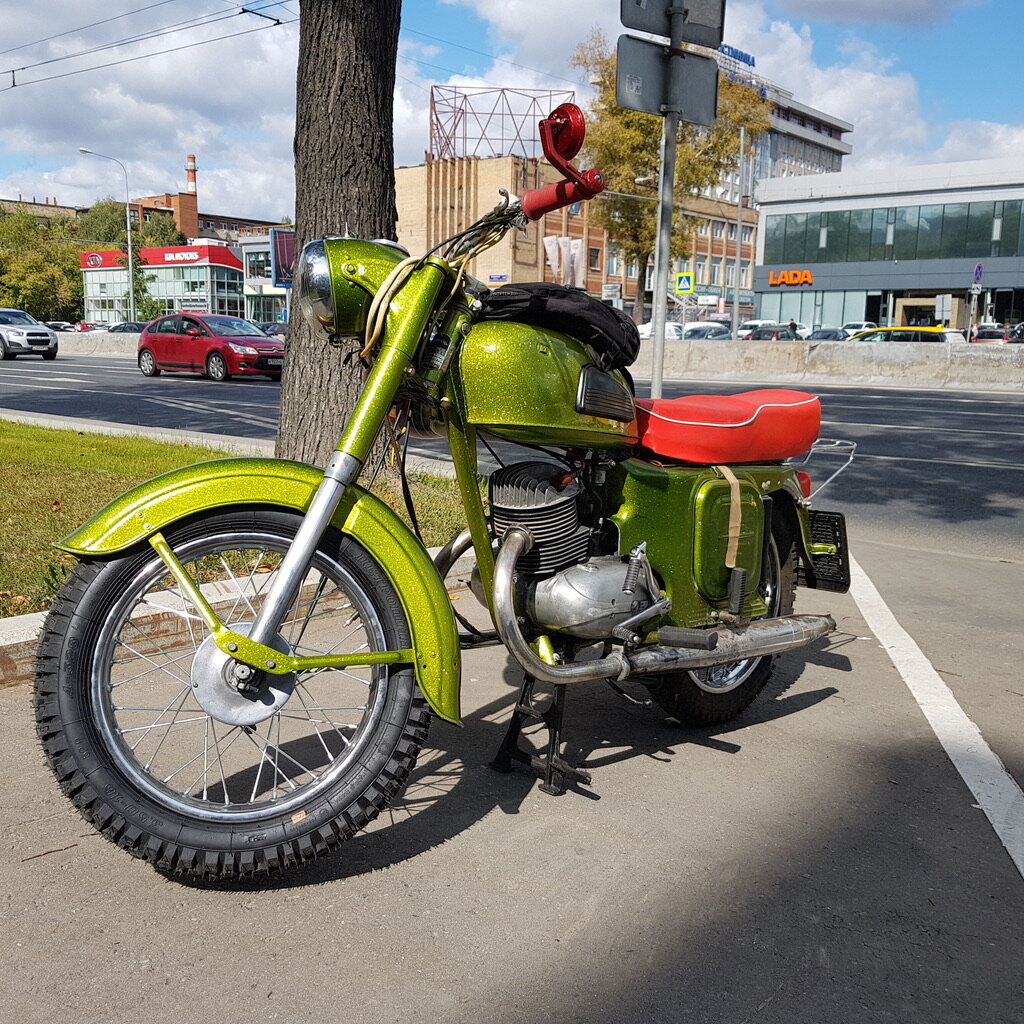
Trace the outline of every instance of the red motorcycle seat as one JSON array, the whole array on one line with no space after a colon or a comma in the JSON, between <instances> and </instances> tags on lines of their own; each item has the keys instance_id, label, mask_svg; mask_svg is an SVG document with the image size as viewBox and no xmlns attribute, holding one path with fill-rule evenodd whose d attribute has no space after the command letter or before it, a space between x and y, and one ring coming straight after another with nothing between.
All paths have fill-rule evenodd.
<instances>
[{"instance_id":1,"label":"red motorcycle seat","mask_svg":"<svg viewBox=\"0 0 1024 1024\"><path fill-rule=\"evenodd\" d=\"M820 403L816 396L802 392L777 389L764 389L727 396L698 395L669 399L637 399L636 411L641 445L658 455L686 462L705 464L775 461L804 454L818 437L821 417Z\"/></svg>"}]
</instances>

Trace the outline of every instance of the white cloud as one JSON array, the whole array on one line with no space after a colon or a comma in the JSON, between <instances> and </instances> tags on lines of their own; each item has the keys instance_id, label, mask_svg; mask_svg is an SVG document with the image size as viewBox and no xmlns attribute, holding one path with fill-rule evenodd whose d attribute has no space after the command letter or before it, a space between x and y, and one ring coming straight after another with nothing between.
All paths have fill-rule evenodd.
<instances>
[{"instance_id":1,"label":"white cloud","mask_svg":"<svg viewBox=\"0 0 1024 1024\"><path fill-rule=\"evenodd\" d=\"M133 196L183 190L185 154L197 154L200 204L203 211L276 219L293 210L293 143L297 25L278 26L204 46L170 52L184 42L255 26L261 19L239 15L202 32L173 36L17 73L18 82L161 49L157 57L0 92L4 128L0 149L0 196L53 197L65 204L88 205L102 196L123 194L123 179L116 165L77 153L82 145L125 162ZM759 72L803 102L854 123L852 168L1019 153L1024 127L975 121L939 124L924 119L915 79L900 69L899 56L880 52L854 24L842 48L825 60L816 49L813 29L801 19L935 21L969 0L851 0L841 5L806 0L728 0L725 40L757 57ZM621 32L618 3L586 0L438 0L473 12L489 30L452 41L500 56L480 75L457 74L459 67L479 65L481 57L406 34L401 41L395 95L395 163L419 164L429 144L429 96L431 83L577 92L582 99L587 87L569 61L577 45L597 26L613 41ZM0 54L0 91L6 80L2 73L138 31L138 19L121 19L109 25ZM67 0L36 0L5 11L3 47L43 36L69 21ZM222 0L179 0L146 14L150 25L231 10ZM136 8L139 0L84 0L74 6L77 25ZM297 1L272 9L294 17ZM799 20L769 17L768 9L789 12Z\"/></svg>"},{"instance_id":2,"label":"white cloud","mask_svg":"<svg viewBox=\"0 0 1024 1024\"><path fill-rule=\"evenodd\" d=\"M792 14L826 22L882 22L915 25L939 21L955 8L976 5L980 0L844 0L838 3L820 0L780 0L780 6Z\"/></svg>"}]
</instances>

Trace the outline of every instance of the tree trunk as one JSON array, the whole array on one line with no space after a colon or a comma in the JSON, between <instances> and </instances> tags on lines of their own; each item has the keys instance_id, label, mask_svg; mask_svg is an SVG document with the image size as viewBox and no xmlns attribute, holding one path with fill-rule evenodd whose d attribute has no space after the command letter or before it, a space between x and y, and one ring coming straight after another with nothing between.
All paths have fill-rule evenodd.
<instances>
[{"instance_id":1,"label":"tree trunk","mask_svg":"<svg viewBox=\"0 0 1024 1024\"><path fill-rule=\"evenodd\" d=\"M364 238L395 238L396 220L393 160L393 101L401 0L301 0L295 136L296 204L296 253L307 241L335 233ZM325 465L358 394L363 376L357 361L342 365L343 353L329 344L325 333L306 324L293 301L282 387L277 456Z\"/></svg>"}]
</instances>

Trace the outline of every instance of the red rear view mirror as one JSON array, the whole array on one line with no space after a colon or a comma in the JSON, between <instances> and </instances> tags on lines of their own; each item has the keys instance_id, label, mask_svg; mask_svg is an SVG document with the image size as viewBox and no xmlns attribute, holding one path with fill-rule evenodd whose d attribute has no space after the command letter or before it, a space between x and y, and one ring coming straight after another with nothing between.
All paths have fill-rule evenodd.
<instances>
[{"instance_id":1,"label":"red rear view mirror","mask_svg":"<svg viewBox=\"0 0 1024 1024\"><path fill-rule=\"evenodd\" d=\"M540 123L541 139L546 157L558 167L557 158L566 161L572 160L581 149L585 136L585 121L582 112L578 106L572 103L564 103L559 106L545 119Z\"/></svg>"}]
</instances>

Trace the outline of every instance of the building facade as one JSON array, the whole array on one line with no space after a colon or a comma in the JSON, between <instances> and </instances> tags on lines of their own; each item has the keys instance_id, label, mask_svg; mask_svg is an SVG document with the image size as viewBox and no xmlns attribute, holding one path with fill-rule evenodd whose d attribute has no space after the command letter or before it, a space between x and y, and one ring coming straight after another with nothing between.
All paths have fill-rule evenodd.
<instances>
[{"instance_id":1,"label":"building facade","mask_svg":"<svg viewBox=\"0 0 1024 1024\"><path fill-rule=\"evenodd\" d=\"M149 295L163 306L163 312L191 311L240 316L245 316L242 265L238 251L222 245L196 245L159 248L144 248L138 251L145 267ZM89 322L112 323L129 319L127 268L120 264L124 257L120 250L97 250L81 253L81 261L84 289L84 319Z\"/></svg>"},{"instance_id":2,"label":"building facade","mask_svg":"<svg viewBox=\"0 0 1024 1024\"><path fill-rule=\"evenodd\" d=\"M630 311L640 287L650 297L651 267L626 260L591 216L595 204L603 201L598 198L548 214L524 235L515 231L470 264L469 272L493 289L507 283L542 281L573 285ZM560 175L543 159L507 156L490 158L467 157L433 160L421 165L396 169L396 198L399 215L398 240L413 253L422 253L469 225L498 203L502 187L516 194L560 180ZM741 316L753 310L752 275L756 213L750 209L705 196L692 196L686 202L686 214L692 221L691 258L677 261L674 271L691 273L695 291L672 296L675 319L695 319L716 313L723 316L732 299L739 265Z\"/></svg>"},{"instance_id":3,"label":"building facade","mask_svg":"<svg viewBox=\"0 0 1024 1024\"><path fill-rule=\"evenodd\" d=\"M782 321L792 318L811 325L836 325L855 319L897 326L945 323L961 330L980 320L1016 322L1024 318L1024 181L1017 160L988 160L900 168L886 175L875 171L761 181L757 195L763 219L754 284L761 316Z\"/></svg>"},{"instance_id":4,"label":"building facade","mask_svg":"<svg viewBox=\"0 0 1024 1024\"><path fill-rule=\"evenodd\" d=\"M273 264L270 234L242 236L237 243L244 274L243 290L245 305L245 317L256 322L282 322L288 320L290 289L275 285L273 278Z\"/></svg>"}]
</instances>

